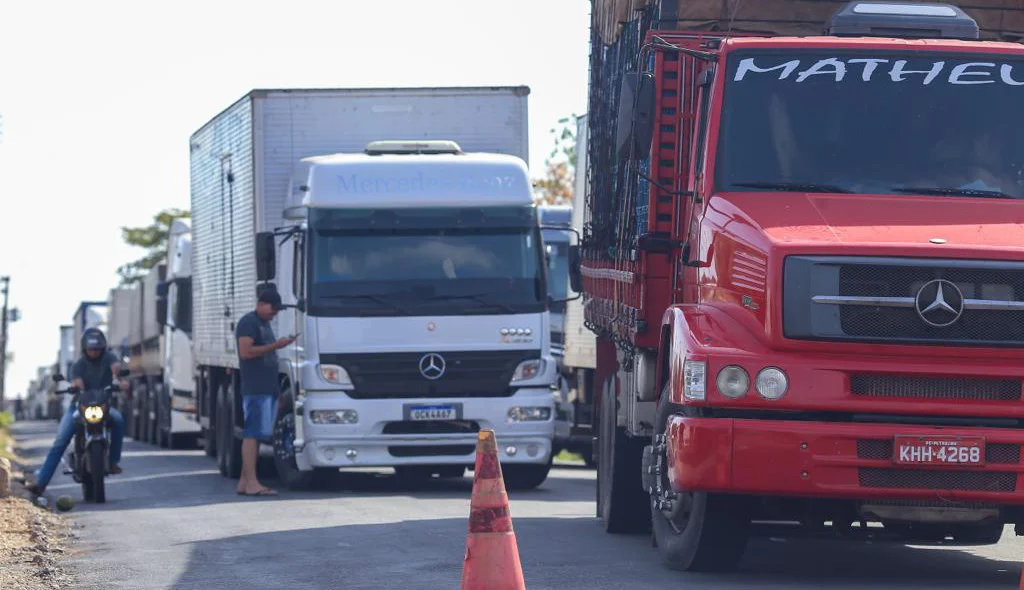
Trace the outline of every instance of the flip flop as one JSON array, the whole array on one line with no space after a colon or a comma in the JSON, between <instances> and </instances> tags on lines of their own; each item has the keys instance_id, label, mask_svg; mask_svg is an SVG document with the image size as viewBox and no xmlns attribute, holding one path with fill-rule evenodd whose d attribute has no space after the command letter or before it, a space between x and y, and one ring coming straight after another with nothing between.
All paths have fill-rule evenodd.
<instances>
[{"instance_id":1,"label":"flip flop","mask_svg":"<svg viewBox=\"0 0 1024 590\"><path fill-rule=\"evenodd\" d=\"M237 494L243 496L253 496L251 497L260 496L277 496L279 495L277 491L269 488L265 488L255 493L248 493L240 491L236 491Z\"/></svg>"}]
</instances>

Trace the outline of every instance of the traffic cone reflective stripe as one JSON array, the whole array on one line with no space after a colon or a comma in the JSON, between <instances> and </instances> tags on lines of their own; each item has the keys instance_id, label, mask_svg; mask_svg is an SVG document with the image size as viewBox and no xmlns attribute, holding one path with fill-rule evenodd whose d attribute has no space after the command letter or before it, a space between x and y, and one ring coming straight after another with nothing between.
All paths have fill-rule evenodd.
<instances>
[{"instance_id":1,"label":"traffic cone reflective stripe","mask_svg":"<svg viewBox=\"0 0 1024 590\"><path fill-rule=\"evenodd\" d=\"M460 590L526 590L508 501L498 458L495 437L492 429L479 432L466 550Z\"/></svg>"}]
</instances>

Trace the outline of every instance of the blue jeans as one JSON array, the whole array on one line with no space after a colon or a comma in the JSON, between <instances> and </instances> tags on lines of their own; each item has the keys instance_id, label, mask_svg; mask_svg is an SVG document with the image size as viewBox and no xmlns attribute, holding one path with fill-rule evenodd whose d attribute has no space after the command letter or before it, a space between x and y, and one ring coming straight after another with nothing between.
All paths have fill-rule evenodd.
<instances>
[{"instance_id":1,"label":"blue jeans","mask_svg":"<svg viewBox=\"0 0 1024 590\"><path fill-rule=\"evenodd\" d=\"M75 430L75 421L78 415L77 409L69 409L64 415L60 423L55 441L49 452L43 465L35 474L36 484L41 488L45 488L52 478L68 445L72 440ZM124 428L124 419L120 412L113 408L109 408L111 420L111 440L109 452L109 459L112 464L119 463L123 444Z\"/></svg>"}]
</instances>

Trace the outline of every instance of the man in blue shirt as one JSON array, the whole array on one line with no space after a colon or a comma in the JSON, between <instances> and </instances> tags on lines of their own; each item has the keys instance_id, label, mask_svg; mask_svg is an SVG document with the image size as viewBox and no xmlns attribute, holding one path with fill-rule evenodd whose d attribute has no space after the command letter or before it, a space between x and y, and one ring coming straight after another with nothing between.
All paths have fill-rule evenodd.
<instances>
[{"instance_id":1,"label":"man in blue shirt","mask_svg":"<svg viewBox=\"0 0 1024 590\"><path fill-rule=\"evenodd\" d=\"M244 418L245 422L242 449L242 467L237 493L241 495L254 496L278 495L276 490L263 486L257 478L256 468L261 440L268 440L272 437L277 398L280 392L278 361L276 351L291 344L295 338L275 338L270 322L283 307L280 295L274 290L267 289L259 297L256 310L248 313L239 320L236 330L239 356L239 367Z\"/></svg>"}]
</instances>

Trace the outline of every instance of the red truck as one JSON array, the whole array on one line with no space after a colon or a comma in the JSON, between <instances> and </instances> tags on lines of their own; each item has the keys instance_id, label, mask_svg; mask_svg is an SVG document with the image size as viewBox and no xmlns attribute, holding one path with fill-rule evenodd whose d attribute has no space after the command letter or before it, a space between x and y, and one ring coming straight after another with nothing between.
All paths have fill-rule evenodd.
<instances>
[{"instance_id":1,"label":"red truck","mask_svg":"<svg viewBox=\"0 0 1024 590\"><path fill-rule=\"evenodd\" d=\"M597 406L598 515L609 533L651 531L665 563L674 569L708 571L736 567L750 536L767 525L777 532L976 545L997 543L1007 523L1024 535L1024 399L1024 44L1024 5L1018 0L972 0L970 9L932 2L756 0L593 0L586 213L572 274L573 290L583 292L587 325L599 338L596 367L586 379Z\"/></svg>"}]
</instances>

